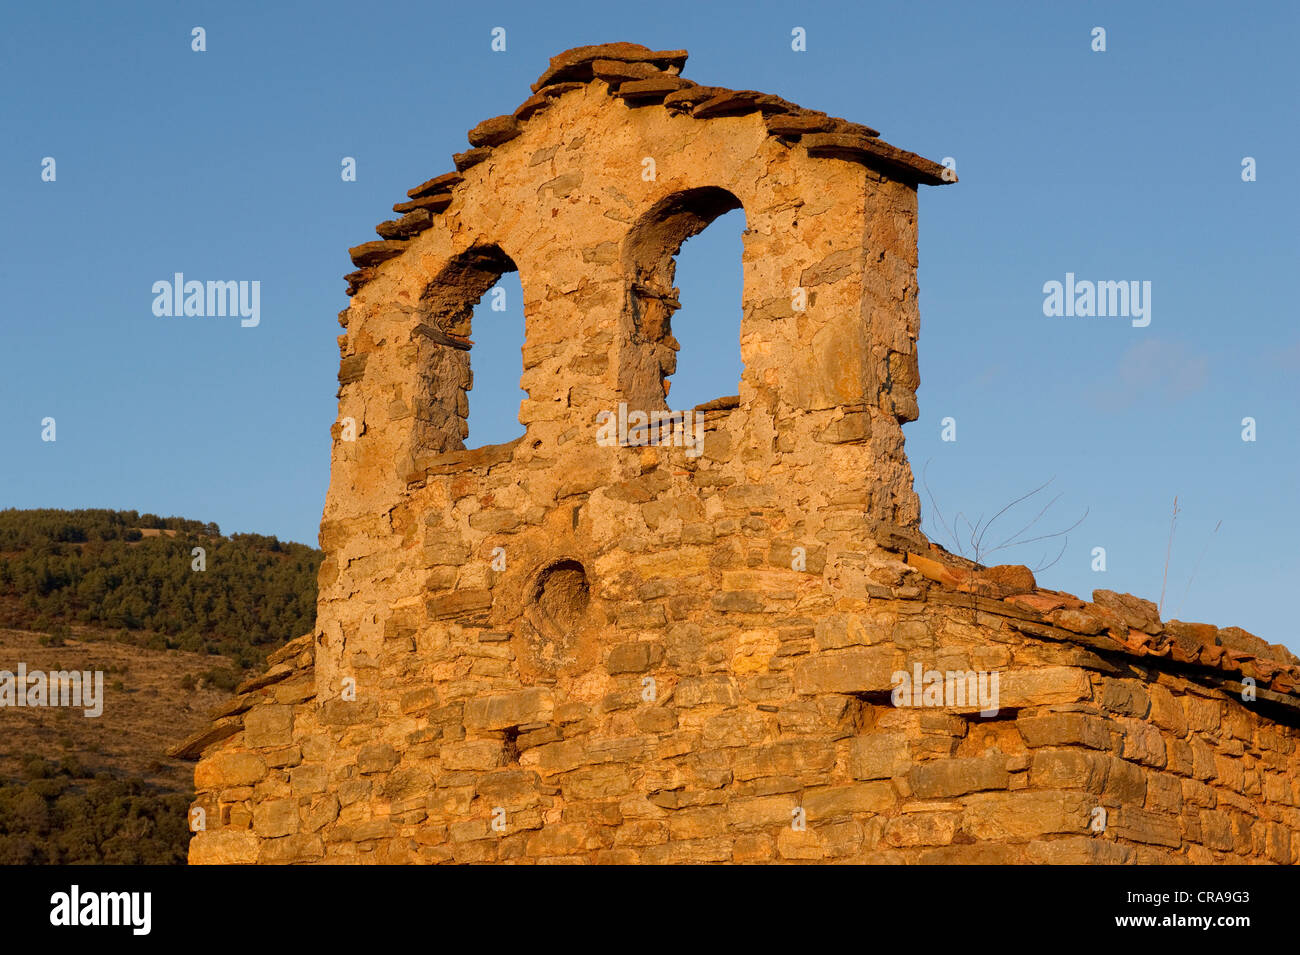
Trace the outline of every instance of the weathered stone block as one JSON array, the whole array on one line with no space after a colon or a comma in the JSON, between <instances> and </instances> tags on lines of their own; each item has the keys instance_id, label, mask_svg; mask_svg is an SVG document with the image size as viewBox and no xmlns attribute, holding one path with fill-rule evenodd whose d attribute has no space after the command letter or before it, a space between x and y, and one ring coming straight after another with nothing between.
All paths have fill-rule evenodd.
<instances>
[{"instance_id":1,"label":"weathered stone block","mask_svg":"<svg viewBox=\"0 0 1300 955\"><path fill-rule=\"evenodd\" d=\"M225 830L210 830L196 833L191 841L188 860L190 865L220 865L251 864L257 862L260 841L254 833L245 831L241 832Z\"/></svg>"},{"instance_id":2,"label":"weathered stone block","mask_svg":"<svg viewBox=\"0 0 1300 955\"><path fill-rule=\"evenodd\" d=\"M445 770L491 770L505 765L505 752L503 743L496 740L466 740L444 744L440 752L440 759Z\"/></svg>"},{"instance_id":3,"label":"weathered stone block","mask_svg":"<svg viewBox=\"0 0 1300 955\"><path fill-rule=\"evenodd\" d=\"M498 730L536 722L546 722L550 720L554 711L553 694L545 688L535 687L508 693L488 695L468 702L465 711L465 722L467 727L477 730Z\"/></svg>"},{"instance_id":4,"label":"weathered stone block","mask_svg":"<svg viewBox=\"0 0 1300 955\"><path fill-rule=\"evenodd\" d=\"M960 812L911 812L889 819L885 827L884 840L888 845L895 847L940 846L951 844L956 834L960 820Z\"/></svg>"},{"instance_id":5,"label":"weathered stone block","mask_svg":"<svg viewBox=\"0 0 1300 955\"><path fill-rule=\"evenodd\" d=\"M1104 719L1081 713L1052 713L1039 716L1023 717L1015 722L1028 747L1078 745L1100 750L1109 750L1111 746L1110 725Z\"/></svg>"},{"instance_id":6,"label":"weathered stone block","mask_svg":"<svg viewBox=\"0 0 1300 955\"><path fill-rule=\"evenodd\" d=\"M363 747L358 754L357 761L357 769L361 774L384 773L394 768L400 757L395 748L388 744L376 743Z\"/></svg>"},{"instance_id":7,"label":"weathered stone block","mask_svg":"<svg viewBox=\"0 0 1300 955\"><path fill-rule=\"evenodd\" d=\"M934 760L914 765L909 774L909 780L913 791L918 798L943 798L986 790L1007 788L1010 782L1006 756L998 751L983 756Z\"/></svg>"},{"instance_id":8,"label":"weathered stone block","mask_svg":"<svg viewBox=\"0 0 1300 955\"><path fill-rule=\"evenodd\" d=\"M1111 813L1108 823L1108 832L1118 837L1138 842L1175 848L1182 845L1177 816L1152 812L1136 807L1124 805L1119 807Z\"/></svg>"},{"instance_id":9,"label":"weathered stone block","mask_svg":"<svg viewBox=\"0 0 1300 955\"><path fill-rule=\"evenodd\" d=\"M1088 827L1092 805L1089 797L1078 793L1027 790L1018 792L976 793L965 797L962 829L976 839L997 843L1010 840L1022 841L1053 833L1084 833Z\"/></svg>"},{"instance_id":10,"label":"weathered stone block","mask_svg":"<svg viewBox=\"0 0 1300 955\"><path fill-rule=\"evenodd\" d=\"M275 799L256 803L253 808L253 830L259 837L270 838L290 835L298 829L298 817L296 799Z\"/></svg>"},{"instance_id":11,"label":"weathered stone block","mask_svg":"<svg viewBox=\"0 0 1300 955\"><path fill-rule=\"evenodd\" d=\"M1091 697L1091 684L1086 671L1075 667L1044 667L1037 670L1009 670L1001 674L999 704L1003 709L1077 702Z\"/></svg>"},{"instance_id":12,"label":"weathered stone block","mask_svg":"<svg viewBox=\"0 0 1300 955\"><path fill-rule=\"evenodd\" d=\"M891 690L895 685L894 674L903 669L903 655L893 647L879 646L830 651L810 657L796 664L794 674L796 692L803 694L828 693L852 693Z\"/></svg>"},{"instance_id":13,"label":"weathered stone block","mask_svg":"<svg viewBox=\"0 0 1300 955\"><path fill-rule=\"evenodd\" d=\"M272 864L277 865L316 862L324 857L324 845L320 837L307 833L265 840L261 845L257 861L261 864Z\"/></svg>"},{"instance_id":14,"label":"weathered stone block","mask_svg":"<svg viewBox=\"0 0 1300 955\"><path fill-rule=\"evenodd\" d=\"M853 739L850 751L850 773L854 778L863 780L882 779L906 773L911 765L907 735L900 731L877 731Z\"/></svg>"},{"instance_id":15,"label":"weathered stone block","mask_svg":"<svg viewBox=\"0 0 1300 955\"><path fill-rule=\"evenodd\" d=\"M619 644L611 650L607 659L606 668L611 674L626 673L642 673L657 665L663 659L664 649L662 643L646 641Z\"/></svg>"},{"instance_id":16,"label":"weathered stone block","mask_svg":"<svg viewBox=\"0 0 1300 955\"><path fill-rule=\"evenodd\" d=\"M882 813L893 809L897 802L897 795L892 785L886 781L875 781L806 791L802 804L810 821L818 821L852 813Z\"/></svg>"},{"instance_id":17,"label":"weathered stone block","mask_svg":"<svg viewBox=\"0 0 1300 955\"><path fill-rule=\"evenodd\" d=\"M250 785L259 781L266 775L267 765L261 756L245 752L226 752L199 761L195 773L195 785L197 790L217 789L235 786Z\"/></svg>"},{"instance_id":18,"label":"weathered stone block","mask_svg":"<svg viewBox=\"0 0 1300 955\"><path fill-rule=\"evenodd\" d=\"M274 704L255 706L244 715L245 737L245 745L251 748L279 747L291 744L293 737L293 707L289 705Z\"/></svg>"},{"instance_id":19,"label":"weathered stone block","mask_svg":"<svg viewBox=\"0 0 1300 955\"><path fill-rule=\"evenodd\" d=\"M1066 836L1053 839L1037 839L1030 843L1026 850L1028 862L1037 865L1095 865L1100 864L1119 865L1128 864L1132 857L1132 849L1100 838L1088 836Z\"/></svg>"}]
</instances>

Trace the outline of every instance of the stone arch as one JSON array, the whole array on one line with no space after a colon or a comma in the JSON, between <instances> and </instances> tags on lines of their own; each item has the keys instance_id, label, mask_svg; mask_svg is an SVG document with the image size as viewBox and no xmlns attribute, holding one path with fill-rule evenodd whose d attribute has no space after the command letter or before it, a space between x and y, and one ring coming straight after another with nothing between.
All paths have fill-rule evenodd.
<instances>
[{"instance_id":1,"label":"stone arch","mask_svg":"<svg viewBox=\"0 0 1300 955\"><path fill-rule=\"evenodd\" d=\"M915 294L916 186L948 182L942 166L880 141L877 131L760 93L700 85L679 76L686 52L613 44L561 53L514 113L487 119L469 132L470 149L454 156L455 169L415 186L376 230L383 238L349 250L358 268L347 276L352 305L341 314L340 417L362 422L353 445L335 438L326 524L365 519L456 470L517 466L527 469L534 492L562 499L576 483L539 464L553 459L615 473L630 458L597 446L600 417L626 403L652 413L669 413L663 380L675 361L669 340L673 257L683 242L728 209L744 209L739 393L704 405L715 449L770 444L777 429L825 446L833 465L864 487L854 492L874 518L914 527L920 516L898 422L914 413L915 343L920 323ZM521 274L526 328L521 371L523 439L465 450L471 373L465 324L474 300L510 265ZM806 293L807 309L791 303L794 288Z\"/></svg>"},{"instance_id":2,"label":"stone arch","mask_svg":"<svg viewBox=\"0 0 1300 955\"><path fill-rule=\"evenodd\" d=\"M417 345L415 403L415 431L412 442L412 453L415 457L465 449L468 430L469 396L473 383L471 327L475 304L506 273L519 271L514 261L496 243L478 243L448 260L420 296L412 338Z\"/></svg>"},{"instance_id":3,"label":"stone arch","mask_svg":"<svg viewBox=\"0 0 1300 955\"><path fill-rule=\"evenodd\" d=\"M743 207L746 214L744 323L741 350L750 395L768 389L767 401L822 414L847 408L892 411L909 403L907 363L915 336L914 302L894 288L915 268L914 256L890 263L879 250L914 247L915 186L946 182L942 166L879 141L877 131L764 94L699 85L680 76L686 51L654 51L632 44L609 44L561 53L515 112L483 121L468 133L472 148L454 156L456 169L408 190L409 199L392 207L403 216L376 227L383 239L350 250L357 270L347 276L354 303L339 319L348 328L385 304L418 294L409 284L433 251L438 260L475 233L509 236L522 273L542 276L530 299L546 315L527 319L522 417L530 433L537 422L556 422L552 437L567 434L600 410L624 400L652 409L665 407L664 376L674 358L661 333L670 326L672 257L683 241L728 208ZM801 318L790 309L790 289L805 282L818 309ZM888 278L871 286L862 280L869 266ZM349 347L365 343L365 334L349 336ZM791 350L801 368L788 367Z\"/></svg>"},{"instance_id":4,"label":"stone arch","mask_svg":"<svg viewBox=\"0 0 1300 955\"><path fill-rule=\"evenodd\" d=\"M620 389L631 406L647 410L667 409L666 380L676 369L677 343L671 333L671 316L680 306L673 283L677 256L686 240L702 232L718 217L731 210L745 210L742 201L730 190L716 186L698 186L677 191L655 202L629 229L620 252L626 283L624 354L620 370Z\"/></svg>"}]
</instances>

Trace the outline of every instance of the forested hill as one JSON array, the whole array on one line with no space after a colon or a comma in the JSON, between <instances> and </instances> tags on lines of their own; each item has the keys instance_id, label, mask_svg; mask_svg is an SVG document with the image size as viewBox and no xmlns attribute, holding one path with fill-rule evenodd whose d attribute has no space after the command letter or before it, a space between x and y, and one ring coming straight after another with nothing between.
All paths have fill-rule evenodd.
<instances>
[{"instance_id":1,"label":"forested hill","mask_svg":"<svg viewBox=\"0 0 1300 955\"><path fill-rule=\"evenodd\" d=\"M314 628L316 579L322 553L311 547L256 534L221 535L217 524L127 511L97 510L5 510L0 511L0 627L58 633L77 626L110 632L110 638L153 649L177 649L221 654L242 667L258 666L270 650Z\"/></svg>"}]
</instances>

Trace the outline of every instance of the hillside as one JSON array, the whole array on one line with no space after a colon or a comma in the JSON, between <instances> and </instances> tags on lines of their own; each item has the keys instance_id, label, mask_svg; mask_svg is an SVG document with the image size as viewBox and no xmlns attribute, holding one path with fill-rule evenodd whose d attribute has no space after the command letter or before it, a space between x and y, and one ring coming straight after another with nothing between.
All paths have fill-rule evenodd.
<instances>
[{"instance_id":1,"label":"hillside","mask_svg":"<svg viewBox=\"0 0 1300 955\"><path fill-rule=\"evenodd\" d=\"M242 669L260 664L268 651L314 627L316 580L321 554L313 548L251 533L222 537L216 524L123 511L8 510L0 511L0 626L40 631L80 625L113 633L112 639L156 650L176 649L227 656ZM205 570L195 570L195 548L201 548Z\"/></svg>"},{"instance_id":2,"label":"hillside","mask_svg":"<svg viewBox=\"0 0 1300 955\"><path fill-rule=\"evenodd\" d=\"M90 719L77 708L4 706L0 711L4 733L0 753L0 863L184 863L188 834L185 815L192 795L192 764L166 757L168 748L208 724L210 711L229 698L235 685L271 651L314 627L318 550L258 535L222 535L215 524L122 511L0 510L0 671L96 671L103 672L103 713ZM203 547L206 569L194 570L194 547Z\"/></svg>"}]
</instances>

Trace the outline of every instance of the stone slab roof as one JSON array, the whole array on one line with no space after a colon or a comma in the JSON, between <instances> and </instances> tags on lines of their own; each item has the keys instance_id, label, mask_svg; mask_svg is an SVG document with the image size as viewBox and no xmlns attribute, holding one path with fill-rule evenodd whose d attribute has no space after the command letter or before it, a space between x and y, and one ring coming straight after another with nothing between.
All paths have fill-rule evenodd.
<instances>
[{"instance_id":1,"label":"stone slab roof","mask_svg":"<svg viewBox=\"0 0 1300 955\"><path fill-rule=\"evenodd\" d=\"M620 42L573 48L552 57L546 70L532 86L533 94L511 113L483 120L466 134L471 148L453 157L456 172L443 173L409 190L407 199L392 207L401 217L380 223L376 228L381 240L365 242L349 250L356 269L345 276L350 297L373 276L375 266L402 253L411 238L433 225L435 216L448 209L465 170L485 160L493 150L515 138L559 97L593 83L601 84L609 96L633 108L660 108L701 120L760 113L770 136L805 148L810 155L860 163L888 177L915 185L941 185L956 181L956 176L940 164L882 141L876 129L798 106L776 96L753 91L700 85L679 75L688 55L686 50L655 51L635 43Z\"/></svg>"},{"instance_id":2,"label":"stone slab roof","mask_svg":"<svg viewBox=\"0 0 1300 955\"><path fill-rule=\"evenodd\" d=\"M1029 568L1017 565L981 567L949 553L935 543L903 548L906 563L922 580L928 601L970 606L976 611L1003 616L1013 629L1046 639L1071 642L1097 651L1137 658L1157 668L1176 667L1196 681L1240 694L1245 687L1244 678L1252 679L1257 697L1300 711L1300 658L1280 644L1271 644L1241 628L1171 620L1162 622L1156 603L1132 595L1108 590L1094 590L1091 602L1067 593L1039 588Z\"/></svg>"}]
</instances>

